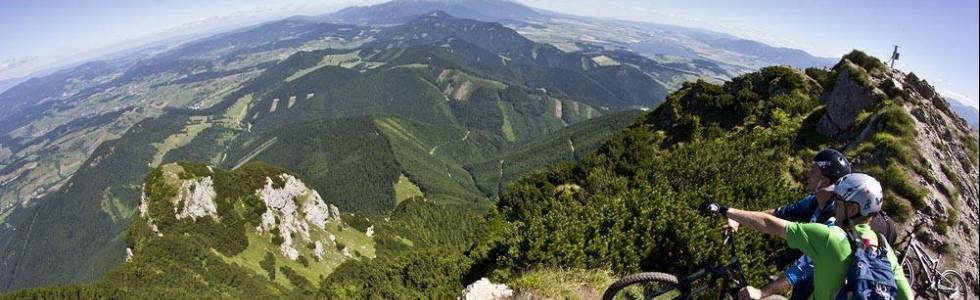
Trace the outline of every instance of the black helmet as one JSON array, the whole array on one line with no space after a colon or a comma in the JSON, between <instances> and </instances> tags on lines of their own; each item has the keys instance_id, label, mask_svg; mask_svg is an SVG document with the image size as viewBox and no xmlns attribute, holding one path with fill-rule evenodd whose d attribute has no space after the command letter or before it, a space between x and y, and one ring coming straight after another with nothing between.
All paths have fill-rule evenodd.
<instances>
[{"instance_id":1,"label":"black helmet","mask_svg":"<svg viewBox=\"0 0 980 300\"><path fill-rule=\"evenodd\" d=\"M840 152L834 149L828 148L817 153L813 159L813 163L820 169L823 176L835 181L843 176L851 173L851 169L850 164L846 157Z\"/></svg>"}]
</instances>

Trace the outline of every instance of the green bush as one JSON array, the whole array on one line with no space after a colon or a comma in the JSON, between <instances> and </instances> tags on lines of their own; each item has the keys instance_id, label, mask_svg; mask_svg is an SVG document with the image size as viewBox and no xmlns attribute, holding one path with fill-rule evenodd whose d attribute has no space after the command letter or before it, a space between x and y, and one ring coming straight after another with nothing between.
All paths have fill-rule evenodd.
<instances>
[{"instance_id":1,"label":"green bush","mask_svg":"<svg viewBox=\"0 0 980 300\"><path fill-rule=\"evenodd\" d=\"M897 164L893 163L888 165L885 169L874 168L867 171L880 181L885 189L893 191L897 195L908 200L914 208L921 209L926 206L925 197L927 194L927 190L917 185L908 175L907 171Z\"/></svg>"},{"instance_id":2,"label":"green bush","mask_svg":"<svg viewBox=\"0 0 980 300\"><path fill-rule=\"evenodd\" d=\"M854 49L849 53L843 56L843 58L849 60L855 64L874 74L880 74L886 70L887 66L883 63L877 58L869 55L859 50Z\"/></svg>"},{"instance_id":3,"label":"green bush","mask_svg":"<svg viewBox=\"0 0 980 300\"><path fill-rule=\"evenodd\" d=\"M910 203L905 199L896 195L895 193L890 190L885 190L884 195L884 203L882 209L886 213L891 217L900 222L905 222L911 219L913 209Z\"/></svg>"},{"instance_id":4,"label":"green bush","mask_svg":"<svg viewBox=\"0 0 980 300\"><path fill-rule=\"evenodd\" d=\"M302 290L313 292L313 284L306 278L299 274L293 269L286 266L281 266L279 269L287 279L293 286Z\"/></svg>"},{"instance_id":5,"label":"green bush","mask_svg":"<svg viewBox=\"0 0 980 300\"><path fill-rule=\"evenodd\" d=\"M793 201L792 195L804 195L803 191L788 180L785 165L788 142L774 148L764 140L774 139L764 130L716 139L691 142L664 152L650 152L643 136L655 134L644 127L635 127L613 138L596 153L572 168L554 168L548 172L530 175L513 184L488 218L491 228L487 238L472 251L478 267L490 261L484 272L509 277L531 268L557 268L610 269L621 275L646 269L683 274L706 264L721 263L726 259L725 248L721 243L721 219L700 217L696 210L702 193L712 194L735 207L754 209L767 209ZM739 236L742 259L752 280L761 280L773 269L765 264L765 254L785 244L753 232L747 231ZM576 193L556 193L557 186L575 184L584 190Z\"/></svg>"},{"instance_id":6,"label":"green bush","mask_svg":"<svg viewBox=\"0 0 980 300\"><path fill-rule=\"evenodd\" d=\"M968 151L967 152L969 159L973 166L977 166L980 159L980 144L978 144L978 140L968 135L963 138L963 142Z\"/></svg>"},{"instance_id":7,"label":"green bush","mask_svg":"<svg viewBox=\"0 0 980 300\"><path fill-rule=\"evenodd\" d=\"M264 257L260 264L261 268L266 271L269 280L275 280L276 274L276 259L275 255L271 252L267 252Z\"/></svg>"},{"instance_id":8,"label":"green bush","mask_svg":"<svg viewBox=\"0 0 980 300\"><path fill-rule=\"evenodd\" d=\"M824 90L832 90L837 77L835 72L817 68L806 68L804 73L819 83Z\"/></svg>"},{"instance_id":9,"label":"green bush","mask_svg":"<svg viewBox=\"0 0 980 300\"><path fill-rule=\"evenodd\" d=\"M915 122L910 114L899 104L886 100L884 105L877 112L878 118L878 122L881 131L890 133L898 137L911 139L917 136L917 132L915 126Z\"/></svg>"},{"instance_id":10,"label":"green bush","mask_svg":"<svg viewBox=\"0 0 980 300\"><path fill-rule=\"evenodd\" d=\"M320 283L319 296L328 299L452 299L458 297L465 285L464 279L470 266L469 260L458 254L436 251L408 252L407 254L392 258L379 257L371 260L353 260L345 262Z\"/></svg>"}]
</instances>

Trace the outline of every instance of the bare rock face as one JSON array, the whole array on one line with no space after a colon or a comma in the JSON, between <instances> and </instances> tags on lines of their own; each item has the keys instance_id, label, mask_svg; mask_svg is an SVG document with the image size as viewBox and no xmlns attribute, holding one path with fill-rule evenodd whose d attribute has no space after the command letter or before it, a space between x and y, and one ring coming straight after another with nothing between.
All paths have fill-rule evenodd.
<instances>
[{"instance_id":1,"label":"bare rock face","mask_svg":"<svg viewBox=\"0 0 980 300\"><path fill-rule=\"evenodd\" d=\"M821 97L826 107L826 112L819 121L817 131L824 136L834 137L854 125L855 119L861 111L884 98L884 93L875 87L866 87L852 78L851 70L862 68L844 59L844 66L839 68L839 73L833 88Z\"/></svg>"},{"instance_id":2,"label":"bare rock face","mask_svg":"<svg viewBox=\"0 0 980 300\"><path fill-rule=\"evenodd\" d=\"M949 104L933 87L913 74L893 70L887 74L890 79L901 82L904 92L902 106L912 117L916 134L914 148L919 157L919 163L925 174L910 171L908 175L927 191L925 202L929 204L916 219L927 218L926 226L917 229L923 232L917 235L923 243L929 246L927 250L934 259L942 252L948 252L942 258L948 265L944 267L959 270L967 279L967 284L977 293L976 273L980 263L980 246L976 241L976 235L980 228L980 191L977 165L969 160L970 150L965 141L978 139L976 131L971 130L966 122L949 109ZM947 230L939 230L939 223L946 223ZM914 221L904 225L909 227Z\"/></svg>"},{"instance_id":3,"label":"bare rock face","mask_svg":"<svg viewBox=\"0 0 980 300\"><path fill-rule=\"evenodd\" d=\"M217 195L213 186L213 179L209 176L198 179L193 179L183 180L179 189L177 196L171 199L177 219L190 218L194 220L201 217L210 217L214 219L218 219L217 210L217 206L214 200Z\"/></svg>"},{"instance_id":4,"label":"bare rock face","mask_svg":"<svg viewBox=\"0 0 980 300\"><path fill-rule=\"evenodd\" d=\"M323 243L320 241L315 241L314 245L314 254L318 259L322 260L325 253L325 249Z\"/></svg>"},{"instance_id":5,"label":"bare rock face","mask_svg":"<svg viewBox=\"0 0 980 300\"><path fill-rule=\"evenodd\" d=\"M163 176L171 180L178 182L180 185L175 196L168 200L173 204L175 216L178 220L188 218L195 220L204 217L209 217L215 220L219 220L215 199L217 195L214 189L214 183L212 177L208 177L189 179L179 179L177 175L170 172L165 172ZM138 209L140 216L147 218L147 222L151 230L158 236L163 236L153 218L148 215L149 200L146 194L144 185Z\"/></svg>"},{"instance_id":6,"label":"bare rock face","mask_svg":"<svg viewBox=\"0 0 980 300\"><path fill-rule=\"evenodd\" d=\"M141 188L141 194L140 203L138 207L138 211L140 216L146 218L147 223L153 233L159 237L163 236L154 222L153 218L148 216L149 204L148 198L145 191L145 183Z\"/></svg>"},{"instance_id":7,"label":"bare rock face","mask_svg":"<svg viewBox=\"0 0 980 300\"><path fill-rule=\"evenodd\" d=\"M481 279L469 285L463 290L462 295L459 299L468 300L488 300L511 299L515 293L507 285L501 284L494 284L486 278L481 278Z\"/></svg>"},{"instance_id":8,"label":"bare rock face","mask_svg":"<svg viewBox=\"0 0 980 300\"><path fill-rule=\"evenodd\" d=\"M296 238L310 243L310 226L323 229L327 222L339 220L340 216L338 209L332 205L325 204L317 192L309 188L299 180L289 174L281 174L279 178L285 182L281 188L276 188L272 178L266 178L266 185L256 192L267 208L266 212L261 216L261 224L256 228L259 233L269 233L277 229L283 240L279 248L281 253L286 257L294 260L298 258L299 252L294 244ZM322 249L322 244L318 247Z\"/></svg>"}]
</instances>

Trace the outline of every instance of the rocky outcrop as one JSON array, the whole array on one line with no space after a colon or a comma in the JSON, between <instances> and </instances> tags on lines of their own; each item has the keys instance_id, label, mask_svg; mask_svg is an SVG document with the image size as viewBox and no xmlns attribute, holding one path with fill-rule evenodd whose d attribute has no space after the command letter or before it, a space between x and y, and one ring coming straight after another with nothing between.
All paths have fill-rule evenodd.
<instances>
[{"instance_id":1,"label":"rocky outcrop","mask_svg":"<svg viewBox=\"0 0 980 300\"><path fill-rule=\"evenodd\" d=\"M914 73L910 73L906 76L899 72L897 76L902 78L902 81L907 88L905 90L913 97L931 103L934 109L938 110L939 115L944 116L931 119L930 124L934 126L951 126L958 130L967 132L972 131L968 123L951 110L950 106L946 99L937 93L934 87L930 85L927 81L920 79ZM926 116L921 110L920 112L912 111L917 118L925 118Z\"/></svg>"},{"instance_id":2,"label":"rocky outcrop","mask_svg":"<svg viewBox=\"0 0 980 300\"><path fill-rule=\"evenodd\" d=\"M193 221L201 217L209 217L218 220L217 206L214 200L216 195L213 185L212 177L209 176L198 179L190 179L182 181L176 197L170 199L174 205L174 210L177 220L190 217Z\"/></svg>"},{"instance_id":3,"label":"rocky outcrop","mask_svg":"<svg viewBox=\"0 0 980 300\"><path fill-rule=\"evenodd\" d=\"M319 260L323 260L325 252L324 244L320 241L315 241L314 244L314 256Z\"/></svg>"},{"instance_id":4,"label":"rocky outcrop","mask_svg":"<svg viewBox=\"0 0 980 300\"><path fill-rule=\"evenodd\" d=\"M176 195L169 199L170 202L173 206L173 213L177 220L188 218L195 220L204 217L209 217L215 220L220 220L215 199L217 195L214 186L213 180L211 176L200 178L180 179L178 175L171 171L164 171L163 176L164 180L178 184ZM138 208L139 215L145 218L151 231L158 236L164 236L155 223L154 218L149 215L149 199L146 193L145 183L142 189L140 202Z\"/></svg>"},{"instance_id":5,"label":"rocky outcrop","mask_svg":"<svg viewBox=\"0 0 980 300\"><path fill-rule=\"evenodd\" d=\"M277 178L283 181L282 187L277 187L273 178L266 178L266 185L256 192L267 209L261 216L261 224L255 229L261 233L268 233L277 232L283 241L279 246L280 252L286 257L293 260L297 259L300 253L294 244L297 239L311 243L310 226L323 230L327 221L337 221L341 218L338 209L332 205L325 204L319 194L291 175L283 174Z\"/></svg>"},{"instance_id":6,"label":"rocky outcrop","mask_svg":"<svg viewBox=\"0 0 980 300\"><path fill-rule=\"evenodd\" d=\"M501 284L494 284L486 278L481 278L481 279L469 285L463 290L462 295L459 299L468 300L488 300L511 299L514 293L507 285Z\"/></svg>"},{"instance_id":7,"label":"rocky outcrop","mask_svg":"<svg viewBox=\"0 0 980 300\"><path fill-rule=\"evenodd\" d=\"M139 216L146 219L147 224L153 233L161 238L162 234L157 227L154 223L153 217L148 216L149 207L149 203L148 198L145 190L147 185L143 184L141 188L140 201L138 206L138 210Z\"/></svg>"},{"instance_id":8,"label":"rocky outcrop","mask_svg":"<svg viewBox=\"0 0 980 300\"><path fill-rule=\"evenodd\" d=\"M817 129L819 133L825 136L835 137L853 126L856 118L860 112L885 97L884 93L876 87L868 87L855 80L855 70L862 70L856 65L845 59L837 69L838 75L832 89L824 93L821 100L825 104L826 112L819 121Z\"/></svg>"},{"instance_id":9,"label":"rocky outcrop","mask_svg":"<svg viewBox=\"0 0 980 300\"><path fill-rule=\"evenodd\" d=\"M977 163L971 159L969 140L978 141L977 133L971 130L968 124L951 111L948 103L930 84L914 75L886 68L873 75L853 73L865 70L845 59L836 69L838 75L832 88L825 90L822 99L825 105L825 112L818 124L818 133L843 143L849 149L871 139L886 126L897 126L882 123L877 114L872 113L861 128L853 128L860 114L872 111L878 102L888 98L910 116L912 133L907 146L914 157L899 169L915 183L926 192L924 203L911 220L900 226L908 228L921 220L925 225L914 229L919 233L914 236L929 248L930 255L935 258L943 251L947 265L964 273L970 287L977 288L977 270L980 265L980 246L976 242L976 235L980 230L980 192ZM856 167L860 170L862 164L882 159L872 157L856 157ZM898 154L885 151L883 155L890 157Z\"/></svg>"}]
</instances>

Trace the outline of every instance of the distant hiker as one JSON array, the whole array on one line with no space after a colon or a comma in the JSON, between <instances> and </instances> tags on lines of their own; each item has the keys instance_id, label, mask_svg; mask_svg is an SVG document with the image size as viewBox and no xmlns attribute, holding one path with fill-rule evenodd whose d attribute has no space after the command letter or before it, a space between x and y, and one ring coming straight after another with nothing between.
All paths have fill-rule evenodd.
<instances>
[{"instance_id":1,"label":"distant hiker","mask_svg":"<svg viewBox=\"0 0 980 300\"><path fill-rule=\"evenodd\" d=\"M883 203L881 187L877 180L865 174L853 173L842 177L836 182L831 198L834 205L834 218L837 226L829 226L825 224L789 222L766 212L745 211L732 208L707 200L702 205L702 213L721 215L755 230L786 239L790 248L799 249L813 260L814 289L810 299L823 300L834 299L841 292L853 292L860 288L877 289L878 293L874 291L860 290L870 294L887 296L891 290L900 300L914 299L914 295L894 252L886 239L874 231L869 224ZM855 268L853 264L856 256L862 263L869 262L872 267L881 265L882 261L891 271L886 278L877 272L871 280L853 280L844 286L845 278L853 278L848 273L856 273L865 269ZM749 286L742 290L742 299L758 299L771 295L765 291ZM867 281L874 282L869 287ZM869 265L861 264L863 268Z\"/></svg>"},{"instance_id":2,"label":"distant hiker","mask_svg":"<svg viewBox=\"0 0 980 300\"><path fill-rule=\"evenodd\" d=\"M797 202L763 212L788 221L810 223L818 223L835 226L834 211L834 203L830 200L834 194L835 182L844 176L851 173L851 167L847 158L839 151L828 148L817 153L813 158L806 185L811 194ZM791 299L807 299L813 291L813 262L809 257L796 250L792 250L782 255L779 260L786 261L792 261L778 278L763 286L762 290L767 294L780 294L792 287ZM871 227L874 231L884 235L890 244L894 242L897 235L889 219L883 215L872 218ZM740 225L736 222L729 220L729 227L737 230Z\"/></svg>"}]
</instances>

